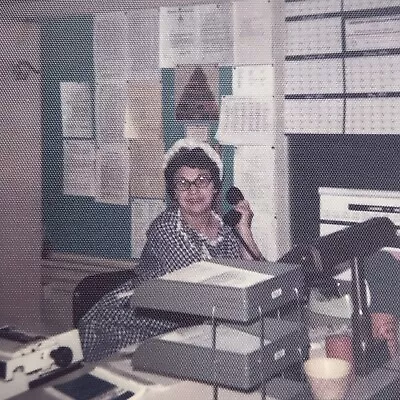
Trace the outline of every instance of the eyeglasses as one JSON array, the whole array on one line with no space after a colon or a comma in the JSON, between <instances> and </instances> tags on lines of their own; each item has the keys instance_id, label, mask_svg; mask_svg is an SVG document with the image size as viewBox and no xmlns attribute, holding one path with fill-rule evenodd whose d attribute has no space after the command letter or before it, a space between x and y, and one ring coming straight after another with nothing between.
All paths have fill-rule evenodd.
<instances>
[{"instance_id":1,"label":"eyeglasses","mask_svg":"<svg viewBox=\"0 0 400 400\"><path fill-rule=\"evenodd\" d=\"M178 178L175 182L176 188L180 191L188 191L191 187L193 185L198 189L204 189L208 187L212 180L211 176L205 175L199 175L195 180L191 181L184 178Z\"/></svg>"}]
</instances>

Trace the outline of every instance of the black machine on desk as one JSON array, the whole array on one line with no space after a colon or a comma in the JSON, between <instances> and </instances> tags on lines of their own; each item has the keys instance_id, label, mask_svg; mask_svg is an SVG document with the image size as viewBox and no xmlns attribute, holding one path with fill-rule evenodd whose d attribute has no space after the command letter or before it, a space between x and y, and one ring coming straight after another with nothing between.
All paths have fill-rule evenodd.
<instances>
[{"instance_id":1,"label":"black machine on desk","mask_svg":"<svg viewBox=\"0 0 400 400\"><path fill-rule=\"evenodd\" d=\"M311 288L317 288L328 296L339 296L338 287L334 277L345 263L351 267L351 295L353 307L352 318L352 325L353 351L356 375L365 376L388 361L388 352L386 348L386 343L373 337L372 333L370 312L367 305L364 264L366 258L384 247L399 247L400 242L396 232L396 227L389 218L381 217L370 219L347 228L319 238L307 246L298 246L284 256L281 261L298 263L302 265L308 294Z\"/></svg>"},{"instance_id":2,"label":"black machine on desk","mask_svg":"<svg viewBox=\"0 0 400 400\"><path fill-rule=\"evenodd\" d=\"M26 391L30 388L45 380L58 376L69 371L73 368L78 367L83 360L83 356L78 331L73 330L53 336L47 337L37 335L22 331L8 326L0 328L0 399L6 399Z\"/></svg>"}]
</instances>

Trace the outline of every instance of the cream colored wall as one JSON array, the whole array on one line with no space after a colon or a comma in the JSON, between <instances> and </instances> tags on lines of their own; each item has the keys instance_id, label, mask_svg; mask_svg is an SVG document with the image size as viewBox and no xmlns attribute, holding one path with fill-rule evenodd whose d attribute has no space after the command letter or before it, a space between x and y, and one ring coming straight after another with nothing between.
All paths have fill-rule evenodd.
<instances>
[{"instance_id":1,"label":"cream colored wall","mask_svg":"<svg viewBox=\"0 0 400 400\"><path fill-rule=\"evenodd\" d=\"M0 323L9 322L24 326L29 321L39 320L40 268L41 229L41 152L40 89L40 76L32 71L27 63L21 63L22 75L26 72L28 76L23 80L18 80L13 71L18 60L27 61L35 68L39 68L39 30L37 26L29 23L20 23L2 22L0 26L0 188L0 266L1 273L0 286Z\"/></svg>"}]
</instances>

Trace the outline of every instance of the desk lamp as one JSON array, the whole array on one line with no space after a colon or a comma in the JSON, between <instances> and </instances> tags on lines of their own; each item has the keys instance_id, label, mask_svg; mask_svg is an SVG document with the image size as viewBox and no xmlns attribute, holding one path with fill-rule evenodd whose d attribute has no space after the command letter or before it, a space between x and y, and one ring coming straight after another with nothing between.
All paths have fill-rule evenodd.
<instances>
[{"instance_id":1,"label":"desk lamp","mask_svg":"<svg viewBox=\"0 0 400 400\"><path fill-rule=\"evenodd\" d=\"M389 357L385 342L372 338L371 319L367 304L363 260L385 246L397 246L399 242L396 232L396 227L388 217L371 218L364 222L355 224L350 227L316 239L308 248L303 248L302 260L308 285L321 288L321 283L325 282L325 290L332 291L333 277L339 272L337 267L346 262L350 262L352 275L351 290L353 308L352 319L353 345L353 354L355 362L355 369L356 375L366 375L385 361L383 357Z\"/></svg>"}]
</instances>

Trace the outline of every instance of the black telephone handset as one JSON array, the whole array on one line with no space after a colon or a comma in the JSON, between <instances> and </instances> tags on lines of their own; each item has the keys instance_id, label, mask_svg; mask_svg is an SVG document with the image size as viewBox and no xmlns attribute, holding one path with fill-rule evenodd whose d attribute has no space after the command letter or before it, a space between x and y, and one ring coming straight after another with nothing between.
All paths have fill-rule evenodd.
<instances>
[{"instance_id":1,"label":"black telephone handset","mask_svg":"<svg viewBox=\"0 0 400 400\"><path fill-rule=\"evenodd\" d=\"M246 250L251 256L255 260L265 260L262 256L260 257L253 253L251 249L244 240L237 230L236 227L241 218L241 213L233 209L224 214L223 219L224 223L232 228L234 235L238 238L240 242ZM230 187L226 194L226 198L227 202L231 205L236 205L241 201L245 199L242 193L238 188L234 187Z\"/></svg>"},{"instance_id":2,"label":"black telephone handset","mask_svg":"<svg viewBox=\"0 0 400 400\"><path fill-rule=\"evenodd\" d=\"M239 203L240 201L244 200L244 197L242 193L238 188L234 187L230 187L227 192L226 194L226 198L227 202L231 205L235 205ZM224 223L229 226L234 227L237 225L240 220L241 216L241 213L233 209L232 209L225 214L224 213L223 219Z\"/></svg>"}]
</instances>

